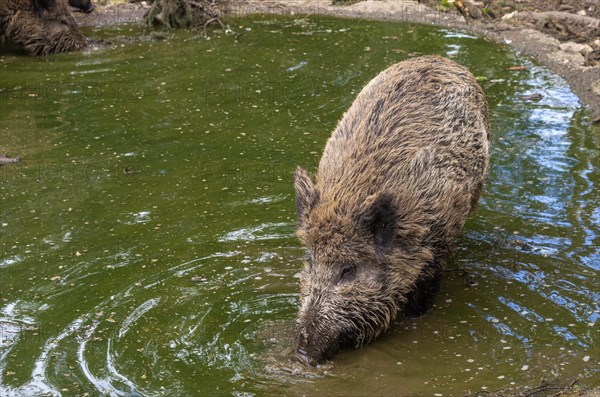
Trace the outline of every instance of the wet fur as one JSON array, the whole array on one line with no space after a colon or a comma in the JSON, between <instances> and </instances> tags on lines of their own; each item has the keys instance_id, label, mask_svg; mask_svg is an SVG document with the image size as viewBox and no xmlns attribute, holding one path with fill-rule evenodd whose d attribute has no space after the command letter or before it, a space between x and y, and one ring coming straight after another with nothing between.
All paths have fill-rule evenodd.
<instances>
[{"instance_id":1,"label":"wet fur","mask_svg":"<svg viewBox=\"0 0 600 397\"><path fill-rule=\"evenodd\" d=\"M301 273L301 306L297 322L296 349L311 365L331 356L341 345L359 347L369 342L386 330L401 308L410 316L420 315L433 304L433 296L439 285L439 275L454 239L460 232L468 216L475 208L481 193L489 162L489 137L486 100L482 91L470 72L457 64L441 57L426 56L395 64L374 78L361 92L340 121L326 145L314 183L308 173L300 168L296 171L295 186L299 225L297 235L306 246L308 257ZM354 274L343 270L354 267Z\"/></svg>"},{"instance_id":2,"label":"wet fur","mask_svg":"<svg viewBox=\"0 0 600 397\"><path fill-rule=\"evenodd\" d=\"M0 41L6 41L30 55L47 55L55 53L74 51L82 49L85 45L85 40L79 31L76 23L69 10L67 0L0 0Z\"/></svg>"}]
</instances>

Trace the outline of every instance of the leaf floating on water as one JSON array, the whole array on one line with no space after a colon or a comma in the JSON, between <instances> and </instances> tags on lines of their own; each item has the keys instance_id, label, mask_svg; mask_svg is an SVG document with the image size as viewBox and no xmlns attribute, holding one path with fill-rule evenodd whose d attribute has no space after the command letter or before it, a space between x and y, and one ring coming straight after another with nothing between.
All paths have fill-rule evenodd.
<instances>
[{"instance_id":1,"label":"leaf floating on water","mask_svg":"<svg viewBox=\"0 0 600 397\"><path fill-rule=\"evenodd\" d=\"M526 66L513 66L505 68L505 70L510 71L517 71L526 70L529 68Z\"/></svg>"},{"instance_id":2,"label":"leaf floating on water","mask_svg":"<svg viewBox=\"0 0 600 397\"><path fill-rule=\"evenodd\" d=\"M524 95L523 94L522 99L532 101L536 101L536 102L542 99L543 97L544 96L540 93L532 93L534 94Z\"/></svg>"},{"instance_id":3,"label":"leaf floating on water","mask_svg":"<svg viewBox=\"0 0 600 397\"><path fill-rule=\"evenodd\" d=\"M465 277L465 279L466 283L470 286L476 286L479 284L478 282L472 274L467 274Z\"/></svg>"}]
</instances>

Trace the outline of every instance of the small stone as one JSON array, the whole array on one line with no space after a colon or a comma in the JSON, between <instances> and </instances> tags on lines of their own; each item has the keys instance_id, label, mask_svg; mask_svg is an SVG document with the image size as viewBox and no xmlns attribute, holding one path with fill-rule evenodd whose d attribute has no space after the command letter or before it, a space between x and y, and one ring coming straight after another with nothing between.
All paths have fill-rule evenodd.
<instances>
[{"instance_id":1,"label":"small stone","mask_svg":"<svg viewBox=\"0 0 600 397\"><path fill-rule=\"evenodd\" d=\"M600 80L597 80L592 83L592 91L599 95L600 95ZM588 323L592 325L589 326L593 326L593 323Z\"/></svg>"},{"instance_id":2,"label":"small stone","mask_svg":"<svg viewBox=\"0 0 600 397\"><path fill-rule=\"evenodd\" d=\"M590 358L591 357L587 355L583 357L583 361L586 362L588 362Z\"/></svg>"},{"instance_id":3,"label":"small stone","mask_svg":"<svg viewBox=\"0 0 600 397\"><path fill-rule=\"evenodd\" d=\"M522 371L524 371L528 370L529 366L527 365L523 365L521 368Z\"/></svg>"},{"instance_id":4,"label":"small stone","mask_svg":"<svg viewBox=\"0 0 600 397\"><path fill-rule=\"evenodd\" d=\"M584 64L585 60L584 56L581 54L576 52L560 51L560 50L548 54L548 57L559 63L577 66L580 66Z\"/></svg>"},{"instance_id":5,"label":"small stone","mask_svg":"<svg viewBox=\"0 0 600 397\"><path fill-rule=\"evenodd\" d=\"M504 20L508 20L513 18L519 13L516 11L512 11L514 12L508 13L502 16L503 21Z\"/></svg>"},{"instance_id":6,"label":"small stone","mask_svg":"<svg viewBox=\"0 0 600 397\"><path fill-rule=\"evenodd\" d=\"M581 44L573 42L566 42L561 44L560 44L559 48L564 51L569 52L577 53L586 54L592 51L593 49L592 47L586 44Z\"/></svg>"}]
</instances>

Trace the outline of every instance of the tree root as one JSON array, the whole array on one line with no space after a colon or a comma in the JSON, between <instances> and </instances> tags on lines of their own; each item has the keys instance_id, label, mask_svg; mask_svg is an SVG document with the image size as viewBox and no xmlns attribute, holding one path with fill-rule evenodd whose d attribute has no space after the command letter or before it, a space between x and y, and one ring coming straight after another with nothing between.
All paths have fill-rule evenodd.
<instances>
[{"instance_id":1,"label":"tree root","mask_svg":"<svg viewBox=\"0 0 600 397\"><path fill-rule=\"evenodd\" d=\"M222 5L228 1L219 2L215 0L155 0L151 7L144 16L147 25L156 28L182 28L196 26L201 26L206 32L206 27L210 24L216 22L225 30L225 26L220 19Z\"/></svg>"}]
</instances>

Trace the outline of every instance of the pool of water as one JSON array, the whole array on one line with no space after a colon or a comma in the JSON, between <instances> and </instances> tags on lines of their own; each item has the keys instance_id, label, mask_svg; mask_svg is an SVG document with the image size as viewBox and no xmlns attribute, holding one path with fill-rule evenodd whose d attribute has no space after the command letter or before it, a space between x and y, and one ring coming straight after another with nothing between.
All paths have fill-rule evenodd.
<instances>
[{"instance_id":1,"label":"pool of water","mask_svg":"<svg viewBox=\"0 0 600 397\"><path fill-rule=\"evenodd\" d=\"M582 377L582 384L600 385L598 345L600 246L600 134L563 80L506 47L453 31L413 24L317 18L255 16L229 21L235 33L211 32L209 41L194 32L173 32L163 41L132 25L85 31L112 44L105 48L45 58L29 58L6 53L0 57L0 151L25 159L19 164L0 167L0 395L216 396L343 395L461 395L474 390L538 385L541 379ZM297 164L315 170L327 137L364 84L389 65L419 54L443 54L468 67L481 82L489 102L493 143L492 166L481 204L466 226L447 271L433 311L416 320L398 318L389 332L363 350L343 352L332 362L315 369L298 369L287 362L298 303L298 276L303 250L296 238L292 173ZM507 71L507 67L525 65L527 70ZM527 98L533 93L543 94L538 102Z\"/></svg>"}]
</instances>

